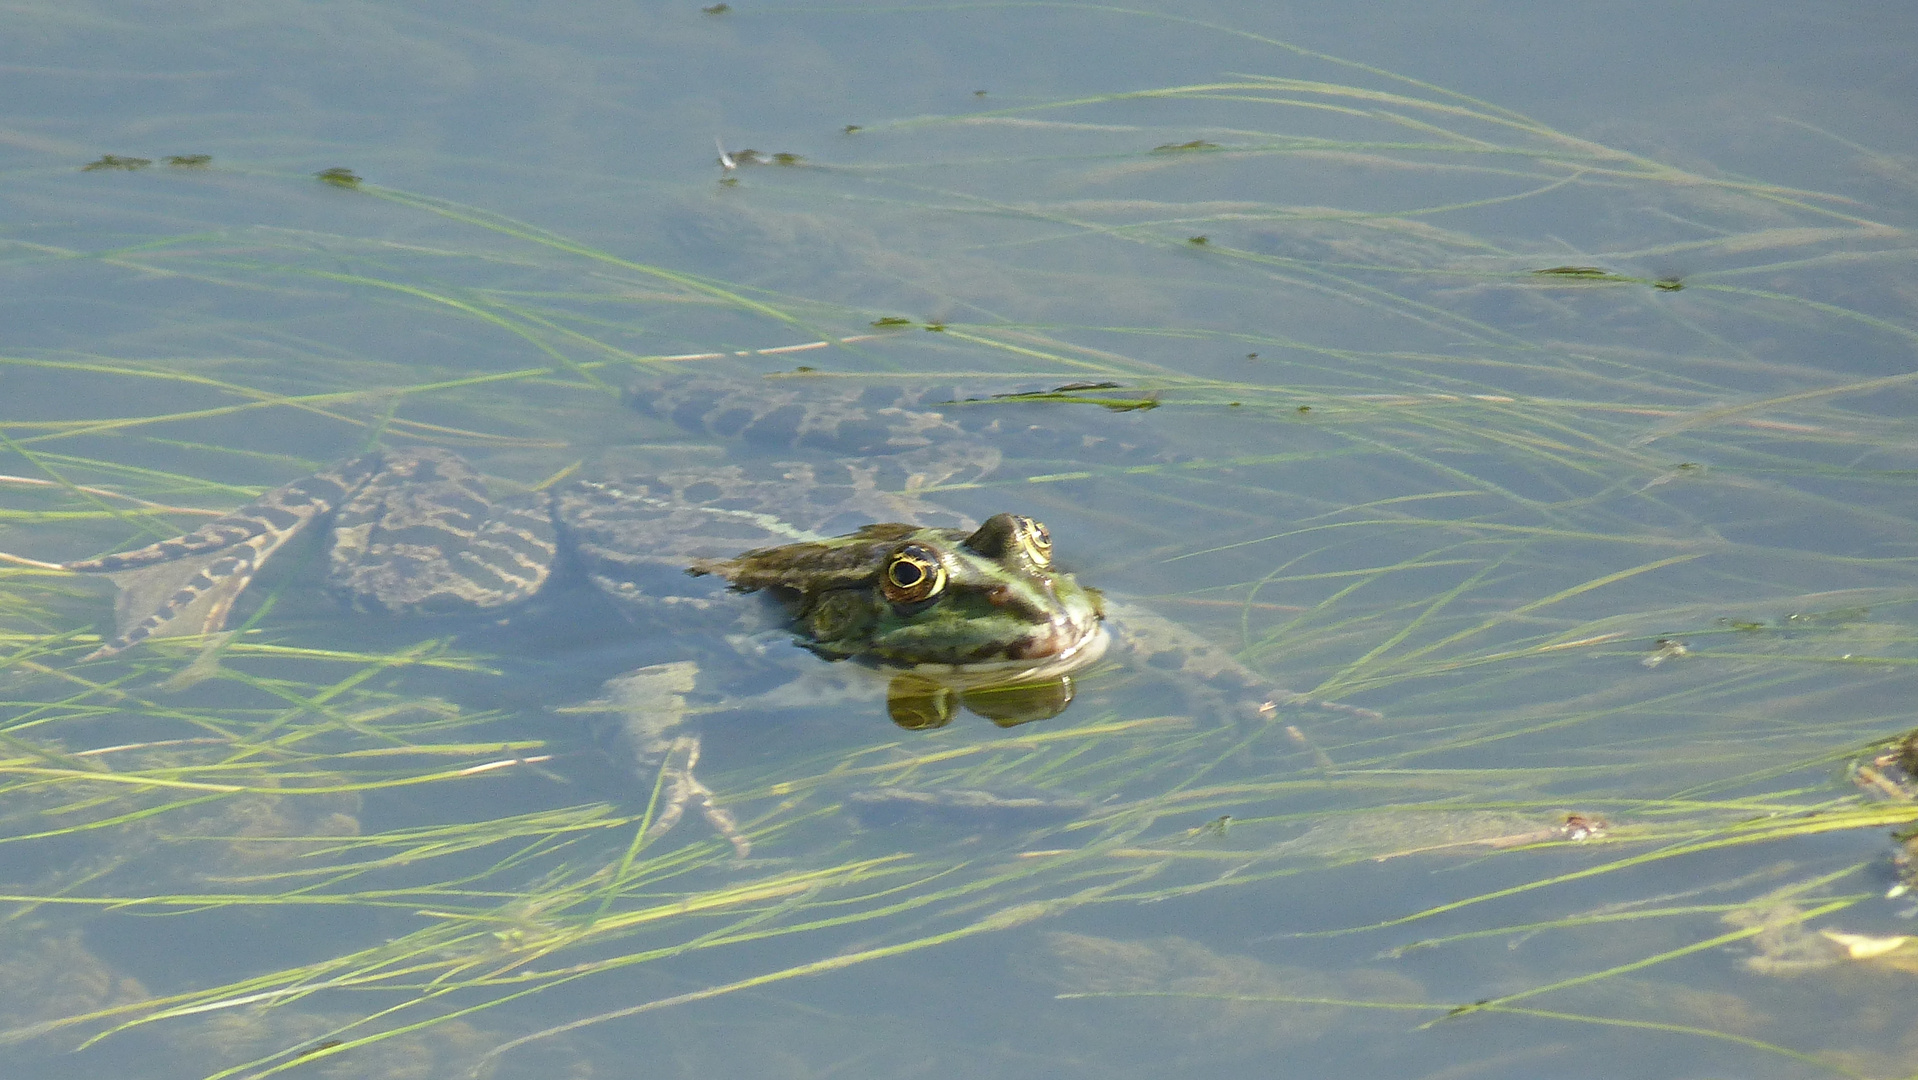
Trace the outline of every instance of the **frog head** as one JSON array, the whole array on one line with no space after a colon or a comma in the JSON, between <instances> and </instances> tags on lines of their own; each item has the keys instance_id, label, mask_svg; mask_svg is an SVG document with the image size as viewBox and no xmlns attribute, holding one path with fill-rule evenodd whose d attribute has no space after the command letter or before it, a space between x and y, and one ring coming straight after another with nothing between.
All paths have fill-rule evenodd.
<instances>
[{"instance_id":1,"label":"frog head","mask_svg":"<svg viewBox=\"0 0 1918 1080\"><path fill-rule=\"evenodd\" d=\"M1051 685L1102 656L1107 642L1101 594L1053 565L1050 536L1044 526L1031 518L1001 513L970 532L893 523L869 525L846 536L749 551L734 558L697 562L690 573L719 575L740 592L766 591L785 607L799 643L829 659L856 659L895 674L893 718L910 727L939 726L952 710L916 713L901 700L963 694L967 704L1002 723L1039 718L1017 709L994 710L978 701L1045 701L1038 714L1052 715L1070 700L1069 681L1063 693L1008 693L1008 689ZM907 715L933 716L934 722L908 722Z\"/></svg>"}]
</instances>

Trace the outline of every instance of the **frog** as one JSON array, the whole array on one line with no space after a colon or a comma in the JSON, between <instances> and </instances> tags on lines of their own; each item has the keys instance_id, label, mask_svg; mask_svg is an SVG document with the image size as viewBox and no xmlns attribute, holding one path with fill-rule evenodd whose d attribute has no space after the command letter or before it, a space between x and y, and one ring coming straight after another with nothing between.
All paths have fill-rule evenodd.
<instances>
[{"instance_id":1,"label":"frog","mask_svg":"<svg viewBox=\"0 0 1918 1080\"><path fill-rule=\"evenodd\" d=\"M354 609L400 615L443 615L505 607L526 600L546 586L563 554L591 562L588 579L616 599L655 602L688 598L639 593L638 580L661 554L638 546L631 510L668 505L641 485L586 481L527 499L493 502L470 463L446 450L424 448L362 454L284 485L192 532L123 553L59 564L67 572L120 578L118 631L86 659L108 658L153 636L222 630L235 602L274 553L311 528L328 531L329 588ZM971 530L882 521L836 537L809 536L724 557L690 555L670 560L692 577L717 576L737 593L767 592L781 604L797 643L829 660L854 659L904 675L990 684L1029 682L1072 671L1104 652L1102 595L1052 565L1050 530L1030 517L1000 512ZM671 536L704 547L716 542L710 531Z\"/></svg>"},{"instance_id":2,"label":"frog","mask_svg":"<svg viewBox=\"0 0 1918 1080\"><path fill-rule=\"evenodd\" d=\"M435 446L389 447L357 454L285 484L185 534L122 553L44 565L71 573L109 576L116 584L116 629L87 659L106 659L155 637L219 633L258 572L300 536L323 540L326 588L348 607L387 616L470 616L509 612L569 581L582 580L636 623L674 628L705 626L716 639L741 620L738 597L753 593L769 600L775 626L816 657L873 670L887 679L886 712L899 727L921 731L945 726L963 709L1008 727L1058 715L1073 700L1073 676L1106 656L1113 603L1055 560L1051 531L1034 517L1006 510L977 523L928 500L927 489L992 473L1006 432L968 430L937 407L936 391L879 386L824 387L806 380L700 380L643 384L625 393L627 406L680 427L788 458L765 463L664 460L650 470L563 482L494 498L480 472L460 454ZM693 806L745 856L751 847L695 771L701 741L674 723L696 678L697 664L681 660L608 680L601 698L569 710L669 717L633 725L628 740L640 762L659 763L666 800L651 833L664 834ZM1199 638L1140 612L1131 614L1128 647L1138 659L1204 679L1257 688L1263 681ZM1266 697L1254 707L1266 710L1295 697ZM1019 438L1052 437L1035 426Z\"/></svg>"}]
</instances>

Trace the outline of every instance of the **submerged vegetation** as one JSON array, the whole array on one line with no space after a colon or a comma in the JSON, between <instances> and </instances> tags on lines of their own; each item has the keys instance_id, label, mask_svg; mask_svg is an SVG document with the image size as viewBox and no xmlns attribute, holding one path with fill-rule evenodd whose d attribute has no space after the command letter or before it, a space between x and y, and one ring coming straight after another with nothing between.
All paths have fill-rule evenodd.
<instances>
[{"instance_id":1,"label":"submerged vegetation","mask_svg":"<svg viewBox=\"0 0 1918 1080\"><path fill-rule=\"evenodd\" d=\"M192 175L124 177L110 199L138 199L136 181L206 182L256 208L259 224L102 225L97 244L15 241L3 266L14 281L77 273L132 330L2 357L0 549L39 561L81 557L169 536L332 458L381 442L459 447L508 489L538 489L588 462L608 469L689 438L620 409L622 388L663 368L976 386L953 405L1060 436L980 482L925 489L968 506L1034 505L1113 589L1128 587L1308 697L1364 707L1196 716L1125 669L1105 673L1065 717L1009 732L761 734L771 753L734 755L705 777L744 823L755 858L690 827L647 841L655 801L596 753L550 688L446 628L342 628L293 575L231 631L89 662L109 605L101 591L45 567L0 563L0 843L8 849L4 1039L13 1053L156 1045L216 1077L265 1077L339 1058L371 1073L389 1046L426 1044L451 1070L538 1060L580 1029L1019 929L1051 949L1050 989L1076 1000L1150 999L1156 1023L1322 1008L1322 1028L1385 1012L1421 1023L1539 1022L1666 1033L1854 1077L1908 1073L1896 1023L1846 1019L1846 1002L1886 984L1827 981L1816 1024L1757 976L1819 970L1909 977L1911 944L1883 931L1900 903L1888 832L1918 825L1918 806L1894 775L1918 658L1912 434L1911 234L1857 198L1692 171L1559 132L1507 109L1275 44L1275 65L1319 66L1322 77L1260 75L860 127L860 161L760 172L705 208L727 228L813 228L790 265L732 280L628 257L507 216L325 170L332 227L283 209L314 181L192 156ZM1069 911L1227 892L1261 897L1264 933L1376 978L1279 978L1191 944L1114 943L1054 929ZM990 792L1033 791L1034 820L967 817L998 796L939 801L928 825L864 825L876 793ZM150 960L147 935L254 969ZM1139 461L1103 449L1144 432L1167 450ZM34 193L78 201L70 165ZM184 323L156 313L181 294L197 305ZM1345 897L1316 907L1301 881ZM83 170L137 169L110 154Z\"/></svg>"}]
</instances>

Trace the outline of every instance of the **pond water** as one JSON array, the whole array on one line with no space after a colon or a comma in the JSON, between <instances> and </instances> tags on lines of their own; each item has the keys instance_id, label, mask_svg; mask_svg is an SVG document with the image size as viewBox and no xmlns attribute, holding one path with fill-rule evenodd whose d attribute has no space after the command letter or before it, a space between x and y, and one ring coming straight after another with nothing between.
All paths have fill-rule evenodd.
<instances>
[{"instance_id":1,"label":"pond water","mask_svg":"<svg viewBox=\"0 0 1918 1080\"><path fill-rule=\"evenodd\" d=\"M1348 1075L1905 1076L1918 1069L1918 930L1892 833L1918 817L1888 746L1910 728L1918 628L1913 15L1875 5L1364 5L1285 13L1260 4L713 5L15 4L1 51L0 552L56 563L142 546L368 447L454 449L503 494L666 466L782 474L833 455L685 428L643 406L689 378L757 394L899 396L942 416L917 456L863 461L927 515L1031 514L1049 525L1059 559L1171 647L1114 651L1060 716L1005 728L968 715L930 732L894 727L872 674L702 621L630 624L580 586L490 619L412 621L343 614L323 596L314 545L295 545L246 593L224 633L89 657L113 622L106 582L0 562L5 701L0 717L0 1070L11 1076L1205 1076L1269 1069ZM602 681L660 662L696 664L698 689L625 709L700 736L699 776L752 840L745 857L696 812L653 839L662 772L609 732Z\"/></svg>"}]
</instances>

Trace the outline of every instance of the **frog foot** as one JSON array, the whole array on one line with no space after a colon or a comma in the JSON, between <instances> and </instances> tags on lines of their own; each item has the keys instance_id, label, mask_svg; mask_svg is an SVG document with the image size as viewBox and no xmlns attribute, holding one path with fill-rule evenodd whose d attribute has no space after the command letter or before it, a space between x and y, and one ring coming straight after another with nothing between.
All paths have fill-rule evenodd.
<instances>
[{"instance_id":1,"label":"frog foot","mask_svg":"<svg viewBox=\"0 0 1918 1080\"><path fill-rule=\"evenodd\" d=\"M649 842L663 836L679 822L689 805L697 806L711 826L729 841L742 859L750 853L751 845L732 814L717 804L714 793L693 774L702 748L699 736L679 731L692 710L685 697L695 689L699 666L693 661L676 661L637 669L605 681L599 698L554 710L563 713L609 713L620 717L619 732L626 751L642 771L658 761L657 811L642 837Z\"/></svg>"},{"instance_id":2,"label":"frog foot","mask_svg":"<svg viewBox=\"0 0 1918 1080\"><path fill-rule=\"evenodd\" d=\"M67 572L103 574L116 583L116 632L83 660L110 657L150 637L222 631L233 604L265 563L290 540L330 514L376 471L378 458L368 454L288 484L187 534L116 555L52 565Z\"/></svg>"},{"instance_id":3,"label":"frog foot","mask_svg":"<svg viewBox=\"0 0 1918 1080\"><path fill-rule=\"evenodd\" d=\"M740 828L734 815L717 804L714 793L695 776L693 770L699 756L701 744L699 737L682 735L672 739L661 766L662 803L657 816L644 834L647 841L655 840L669 831L679 822L689 804L697 806L709 824L732 844L738 856L743 859L750 854L751 844Z\"/></svg>"}]
</instances>

